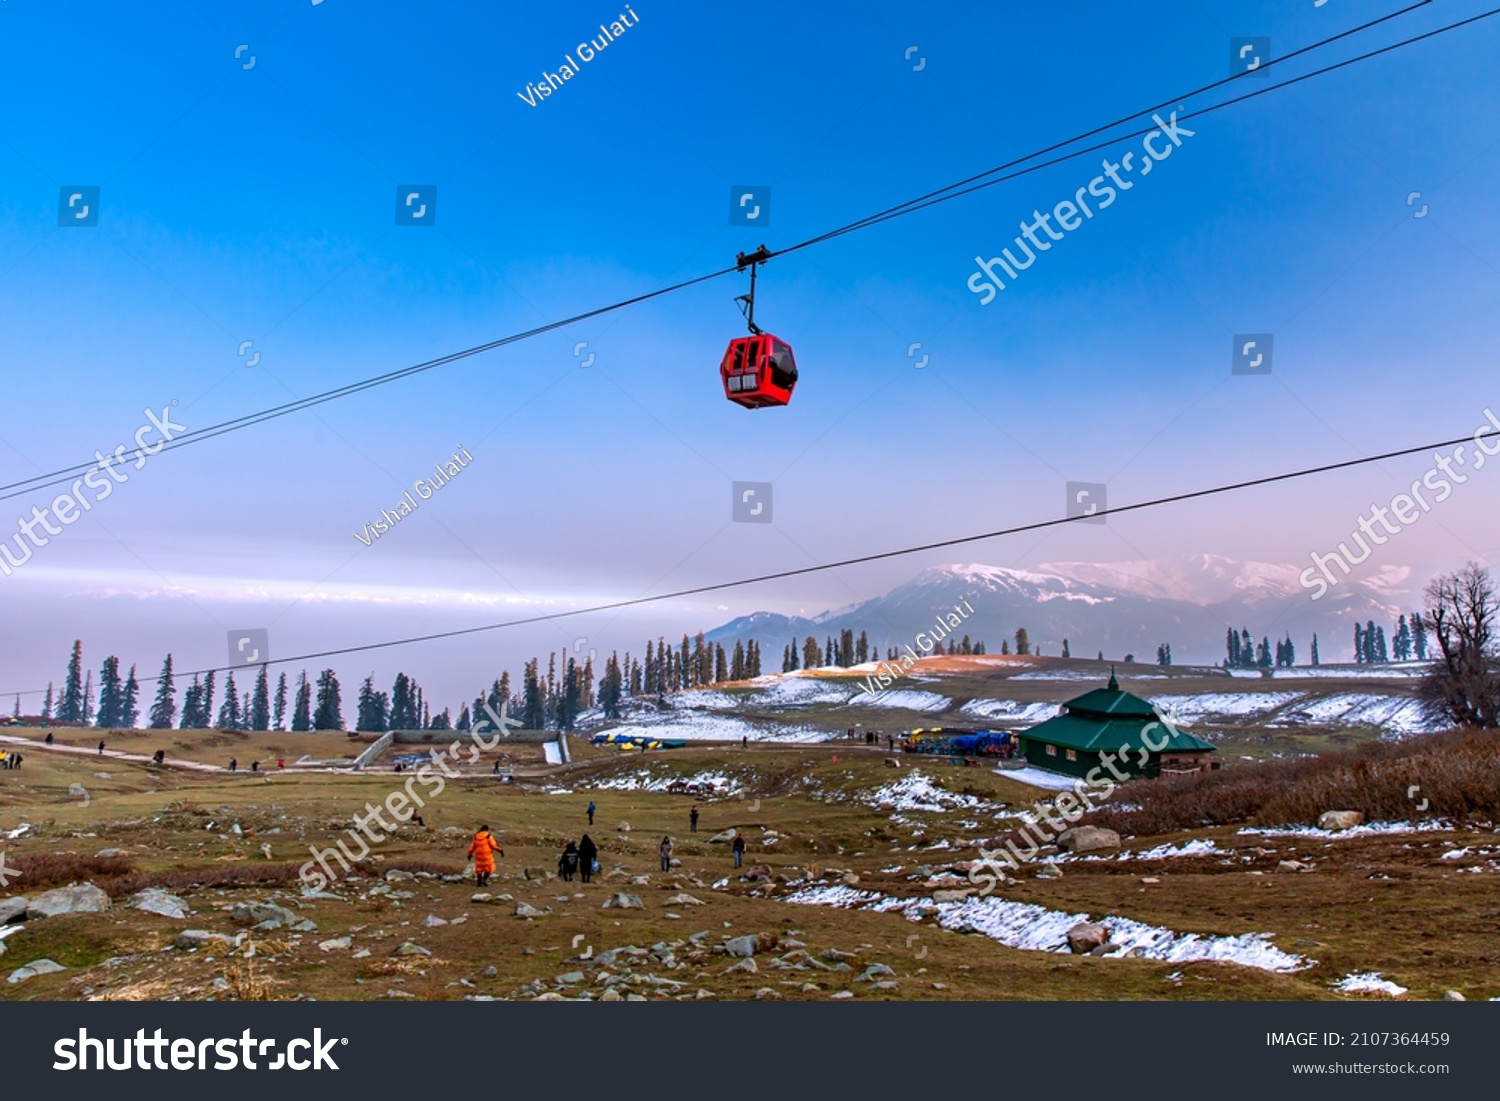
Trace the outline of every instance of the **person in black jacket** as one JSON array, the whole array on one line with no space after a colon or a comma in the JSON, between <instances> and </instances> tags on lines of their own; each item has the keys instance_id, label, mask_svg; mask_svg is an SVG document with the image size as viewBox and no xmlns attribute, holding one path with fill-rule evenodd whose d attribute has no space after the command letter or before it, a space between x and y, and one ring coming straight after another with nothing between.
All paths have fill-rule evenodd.
<instances>
[{"instance_id":1,"label":"person in black jacket","mask_svg":"<svg viewBox=\"0 0 1500 1101\"><path fill-rule=\"evenodd\" d=\"M558 859L558 867L561 878L566 882L572 882L574 876L579 870L580 856L579 851L574 842L569 841Z\"/></svg>"},{"instance_id":2,"label":"person in black jacket","mask_svg":"<svg viewBox=\"0 0 1500 1101\"><path fill-rule=\"evenodd\" d=\"M578 846L578 855L580 876L583 883L589 883L598 854L597 847L588 834L584 834Z\"/></svg>"}]
</instances>

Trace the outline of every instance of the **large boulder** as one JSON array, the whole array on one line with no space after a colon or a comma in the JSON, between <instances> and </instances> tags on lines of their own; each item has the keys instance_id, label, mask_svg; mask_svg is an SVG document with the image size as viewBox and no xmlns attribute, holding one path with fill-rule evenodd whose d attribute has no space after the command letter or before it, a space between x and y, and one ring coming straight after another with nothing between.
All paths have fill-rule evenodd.
<instances>
[{"instance_id":1,"label":"large boulder","mask_svg":"<svg viewBox=\"0 0 1500 1101\"><path fill-rule=\"evenodd\" d=\"M25 897L17 896L0 900L0 924L5 924L23 920L30 902Z\"/></svg>"},{"instance_id":2,"label":"large boulder","mask_svg":"<svg viewBox=\"0 0 1500 1101\"><path fill-rule=\"evenodd\" d=\"M731 828L715 835L707 840L709 844L727 844L732 842L737 835L737 831Z\"/></svg>"},{"instance_id":3,"label":"large boulder","mask_svg":"<svg viewBox=\"0 0 1500 1101\"><path fill-rule=\"evenodd\" d=\"M1323 830L1336 831L1348 829L1363 824L1364 816L1361 812L1344 810L1330 810L1322 813L1318 820L1318 827Z\"/></svg>"},{"instance_id":4,"label":"large boulder","mask_svg":"<svg viewBox=\"0 0 1500 1101\"><path fill-rule=\"evenodd\" d=\"M1108 943L1109 935L1107 928L1100 924L1081 922L1069 929L1066 935L1070 950L1075 954L1086 954Z\"/></svg>"},{"instance_id":5,"label":"large boulder","mask_svg":"<svg viewBox=\"0 0 1500 1101\"><path fill-rule=\"evenodd\" d=\"M1119 849L1121 844L1121 837L1116 831L1100 827L1090 826L1076 826L1063 831L1057 839L1057 844L1062 849L1076 854Z\"/></svg>"},{"instance_id":6,"label":"large boulder","mask_svg":"<svg viewBox=\"0 0 1500 1101\"><path fill-rule=\"evenodd\" d=\"M609 897L603 904L603 908L644 909L644 903L638 895L618 892Z\"/></svg>"},{"instance_id":7,"label":"large boulder","mask_svg":"<svg viewBox=\"0 0 1500 1101\"><path fill-rule=\"evenodd\" d=\"M27 907L27 918L45 917L76 913L98 913L107 911L112 907L108 894L92 884L75 884L67 887L47 891L31 899Z\"/></svg>"},{"instance_id":8,"label":"large boulder","mask_svg":"<svg viewBox=\"0 0 1500 1101\"><path fill-rule=\"evenodd\" d=\"M268 902L238 902L233 905L229 912L230 919L236 924L244 926L255 926L266 930L299 925L303 919L298 915L276 904Z\"/></svg>"},{"instance_id":9,"label":"large boulder","mask_svg":"<svg viewBox=\"0 0 1500 1101\"><path fill-rule=\"evenodd\" d=\"M191 911L184 900L160 888L147 888L131 896L126 903L127 907L173 919L186 919Z\"/></svg>"},{"instance_id":10,"label":"large boulder","mask_svg":"<svg viewBox=\"0 0 1500 1101\"><path fill-rule=\"evenodd\" d=\"M746 958L754 956L759 949L759 938L754 935L745 935L733 938L725 943L725 952L732 957Z\"/></svg>"},{"instance_id":11,"label":"large boulder","mask_svg":"<svg viewBox=\"0 0 1500 1101\"><path fill-rule=\"evenodd\" d=\"M531 905L524 901L517 901L515 907L515 916L519 918L538 918L546 916L546 912Z\"/></svg>"},{"instance_id":12,"label":"large boulder","mask_svg":"<svg viewBox=\"0 0 1500 1101\"><path fill-rule=\"evenodd\" d=\"M65 968L49 959L40 959L14 970L8 977L7 982L11 984L18 984L36 976L63 971Z\"/></svg>"}]
</instances>

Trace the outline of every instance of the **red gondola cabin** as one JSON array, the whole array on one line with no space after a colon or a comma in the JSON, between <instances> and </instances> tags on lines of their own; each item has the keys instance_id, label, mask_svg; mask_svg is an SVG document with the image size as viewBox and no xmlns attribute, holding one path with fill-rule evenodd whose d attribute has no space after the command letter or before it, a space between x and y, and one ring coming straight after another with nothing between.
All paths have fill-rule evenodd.
<instances>
[{"instance_id":1,"label":"red gondola cabin","mask_svg":"<svg viewBox=\"0 0 1500 1101\"><path fill-rule=\"evenodd\" d=\"M792 348L771 334L760 333L731 341L721 363L721 375L726 397L732 402L751 409L769 406L784 406L788 404L798 379L798 373Z\"/></svg>"}]
</instances>

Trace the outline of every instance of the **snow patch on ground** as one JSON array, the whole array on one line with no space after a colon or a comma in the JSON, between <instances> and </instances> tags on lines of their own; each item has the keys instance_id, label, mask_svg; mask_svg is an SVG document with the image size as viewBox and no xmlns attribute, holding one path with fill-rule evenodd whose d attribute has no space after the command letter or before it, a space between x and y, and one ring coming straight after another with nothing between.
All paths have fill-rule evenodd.
<instances>
[{"instance_id":1,"label":"snow patch on ground","mask_svg":"<svg viewBox=\"0 0 1500 1101\"><path fill-rule=\"evenodd\" d=\"M591 785L593 789L631 791L664 792L673 784L679 781L704 787L712 787L717 794L733 794L741 788L739 783L724 773L712 771L702 771L690 776L656 775L650 770L641 770L633 774L608 778Z\"/></svg>"},{"instance_id":2,"label":"snow patch on ground","mask_svg":"<svg viewBox=\"0 0 1500 1101\"><path fill-rule=\"evenodd\" d=\"M1300 698L1303 693L1291 692L1247 692L1243 693L1214 693L1178 696L1167 695L1150 697L1149 701L1165 715L1180 724L1189 724L1208 718L1244 719L1274 711Z\"/></svg>"},{"instance_id":3,"label":"snow patch on ground","mask_svg":"<svg viewBox=\"0 0 1500 1101\"><path fill-rule=\"evenodd\" d=\"M664 716L664 722L632 721L601 729L598 733L613 733L659 739L740 741L744 737L754 741L813 742L825 740L828 733L804 726L756 724L739 718L716 715L710 712L696 713L678 713Z\"/></svg>"},{"instance_id":4,"label":"snow patch on ground","mask_svg":"<svg viewBox=\"0 0 1500 1101\"><path fill-rule=\"evenodd\" d=\"M1278 717L1271 725L1279 727L1312 724L1327 724L1336 723L1347 726L1371 726L1396 734L1430 733L1448 728L1451 724L1429 718L1418 701L1409 698L1370 694L1339 694L1310 700Z\"/></svg>"},{"instance_id":5,"label":"snow patch on ground","mask_svg":"<svg viewBox=\"0 0 1500 1101\"><path fill-rule=\"evenodd\" d=\"M968 702L959 709L961 713L985 719L1000 720L1008 724L1032 725L1054 717L1062 712L1061 704L1045 702L1022 703L1010 700L976 699Z\"/></svg>"},{"instance_id":6,"label":"snow patch on ground","mask_svg":"<svg viewBox=\"0 0 1500 1101\"><path fill-rule=\"evenodd\" d=\"M877 789L870 795L867 801L876 808L890 805L897 811L913 811L940 812L957 808L970 808L984 805L982 800L972 796L950 792L934 783L925 773L913 770L898 780Z\"/></svg>"},{"instance_id":7,"label":"snow patch on ground","mask_svg":"<svg viewBox=\"0 0 1500 1101\"><path fill-rule=\"evenodd\" d=\"M1334 984L1334 989L1346 994L1367 993L1380 993L1395 997L1403 996L1409 989L1381 977L1378 973L1367 972L1365 973L1351 973Z\"/></svg>"},{"instance_id":8,"label":"snow patch on ground","mask_svg":"<svg viewBox=\"0 0 1500 1101\"><path fill-rule=\"evenodd\" d=\"M1245 827L1236 832L1242 835L1255 835L1269 837L1300 837L1326 839L1340 839L1365 836L1453 830L1452 824L1441 820L1432 820L1414 824L1407 822L1383 822L1369 823L1337 831L1324 830L1316 827L1264 828Z\"/></svg>"},{"instance_id":9,"label":"snow patch on ground","mask_svg":"<svg viewBox=\"0 0 1500 1101\"><path fill-rule=\"evenodd\" d=\"M942 710L951 703L948 697L932 692L906 689L881 692L872 695L862 690L851 702L864 706L896 708L920 712L933 712Z\"/></svg>"},{"instance_id":10,"label":"snow patch on ground","mask_svg":"<svg viewBox=\"0 0 1500 1101\"><path fill-rule=\"evenodd\" d=\"M1056 791L1073 790L1076 785L1082 783L1082 779L1031 767L1015 769L999 768L992 770L1001 777L1031 786Z\"/></svg>"},{"instance_id":11,"label":"snow patch on ground","mask_svg":"<svg viewBox=\"0 0 1500 1101\"><path fill-rule=\"evenodd\" d=\"M992 896L955 903L934 903L929 899L886 898L874 892L841 887L811 887L787 896L786 901L799 904L865 909L880 912L901 911L908 920L919 921L923 910L935 909L940 926L960 932L977 932L1017 949L1068 953L1067 932L1075 925L1089 920L1089 914L1074 914ZM1100 921L1110 932L1111 956L1120 957L1138 949L1138 955L1174 963L1202 960L1226 961L1274 972L1292 972L1311 966L1311 961L1273 946L1268 933L1249 933L1231 937L1178 932L1121 917L1107 916Z\"/></svg>"}]
</instances>

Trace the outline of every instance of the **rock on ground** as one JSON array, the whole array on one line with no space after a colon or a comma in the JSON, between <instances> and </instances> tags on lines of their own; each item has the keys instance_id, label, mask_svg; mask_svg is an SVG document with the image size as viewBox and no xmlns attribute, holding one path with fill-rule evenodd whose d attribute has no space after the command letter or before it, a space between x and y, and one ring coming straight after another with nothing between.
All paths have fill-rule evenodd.
<instances>
[{"instance_id":1,"label":"rock on ground","mask_svg":"<svg viewBox=\"0 0 1500 1101\"><path fill-rule=\"evenodd\" d=\"M160 888L147 888L131 896L126 903L127 907L173 919L186 919L191 911L186 901Z\"/></svg>"},{"instance_id":2,"label":"rock on ground","mask_svg":"<svg viewBox=\"0 0 1500 1101\"><path fill-rule=\"evenodd\" d=\"M1342 810L1330 810L1322 813L1318 820L1318 828L1333 831L1348 829L1363 823L1365 817L1361 812Z\"/></svg>"},{"instance_id":3,"label":"rock on ground","mask_svg":"<svg viewBox=\"0 0 1500 1101\"><path fill-rule=\"evenodd\" d=\"M27 912L30 902L24 897L16 896L0 900L0 924L5 924L21 920Z\"/></svg>"},{"instance_id":4,"label":"rock on ground","mask_svg":"<svg viewBox=\"0 0 1500 1101\"><path fill-rule=\"evenodd\" d=\"M706 905L703 901L687 893L681 893L665 900L663 906L671 906Z\"/></svg>"},{"instance_id":5,"label":"rock on ground","mask_svg":"<svg viewBox=\"0 0 1500 1101\"><path fill-rule=\"evenodd\" d=\"M1087 853L1121 848L1121 836L1114 830L1092 826L1078 826L1067 829L1060 834L1057 841L1058 846L1064 850L1076 853Z\"/></svg>"},{"instance_id":6,"label":"rock on ground","mask_svg":"<svg viewBox=\"0 0 1500 1101\"><path fill-rule=\"evenodd\" d=\"M639 896L622 892L617 892L604 901L602 908L645 909L644 904Z\"/></svg>"},{"instance_id":7,"label":"rock on ground","mask_svg":"<svg viewBox=\"0 0 1500 1101\"><path fill-rule=\"evenodd\" d=\"M94 913L107 912L112 906L106 892L92 884L76 884L44 892L29 901L27 912L29 918L52 916L75 913Z\"/></svg>"},{"instance_id":8,"label":"rock on ground","mask_svg":"<svg viewBox=\"0 0 1500 1101\"><path fill-rule=\"evenodd\" d=\"M238 902L233 905L229 912L230 919L236 924L244 926L258 926L267 929L296 926L304 920L300 916L278 905L268 902Z\"/></svg>"},{"instance_id":9,"label":"rock on ground","mask_svg":"<svg viewBox=\"0 0 1500 1101\"><path fill-rule=\"evenodd\" d=\"M1068 930L1067 939L1070 950L1075 954L1085 954L1108 943L1109 937L1108 930L1101 924L1083 922L1077 924Z\"/></svg>"},{"instance_id":10,"label":"rock on ground","mask_svg":"<svg viewBox=\"0 0 1500 1101\"><path fill-rule=\"evenodd\" d=\"M8 977L7 982L11 984L17 984L39 975L59 972L65 970L62 966L49 959L38 959L13 971Z\"/></svg>"},{"instance_id":11,"label":"rock on ground","mask_svg":"<svg viewBox=\"0 0 1500 1101\"><path fill-rule=\"evenodd\" d=\"M515 916L519 918L536 918L546 916L546 912L531 905L523 901L517 901L515 907Z\"/></svg>"}]
</instances>

